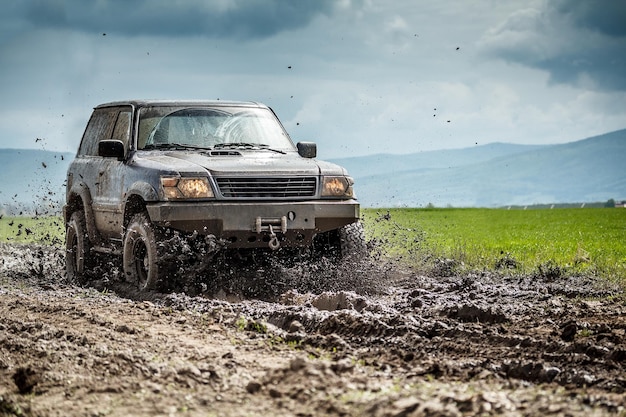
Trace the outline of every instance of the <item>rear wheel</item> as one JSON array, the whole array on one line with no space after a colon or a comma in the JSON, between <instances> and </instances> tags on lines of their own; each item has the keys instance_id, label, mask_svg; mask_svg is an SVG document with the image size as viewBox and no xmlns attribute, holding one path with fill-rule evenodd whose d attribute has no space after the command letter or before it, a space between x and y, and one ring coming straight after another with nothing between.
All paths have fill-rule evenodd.
<instances>
[{"instance_id":1,"label":"rear wheel","mask_svg":"<svg viewBox=\"0 0 626 417\"><path fill-rule=\"evenodd\" d=\"M83 211L75 211L71 216L66 228L66 270L67 278L71 281L75 281L84 284L87 280L86 275L94 265L94 259L91 253L91 244L87 232L85 218Z\"/></svg>"},{"instance_id":2,"label":"rear wheel","mask_svg":"<svg viewBox=\"0 0 626 417\"><path fill-rule=\"evenodd\" d=\"M158 284L163 280L163 272L158 263L158 234L154 226L145 213L133 215L126 230L123 248L123 263L124 273L127 281L134 283L140 290L149 290L156 289Z\"/></svg>"}]
</instances>

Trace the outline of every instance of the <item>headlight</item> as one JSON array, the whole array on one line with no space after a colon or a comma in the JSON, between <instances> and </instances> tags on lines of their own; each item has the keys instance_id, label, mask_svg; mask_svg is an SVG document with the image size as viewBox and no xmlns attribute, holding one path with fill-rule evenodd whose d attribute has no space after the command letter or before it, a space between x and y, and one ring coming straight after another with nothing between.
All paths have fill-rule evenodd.
<instances>
[{"instance_id":1,"label":"headlight","mask_svg":"<svg viewBox=\"0 0 626 417\"><path fill-rule=\"evenodd\" d=\"M352 186L355 182L349 177L341 176L323 177L322 190L321 195L324 197L347 197L351 198L354 197L354 194Z\"/></svg>"},{"instance_id":2,"label":"headlight","mask_svg":"<svg viewBox=\"0 0 626 417\"><path fill-rule=\"evenodd\" d=\"M204 177L200 178L188 178L166 177L162 177L161 181L166 199L182 199L187 198L191 199L200 198L213 198L214 194L209 184L208 179Z\"/></svg>"}]
</instances>

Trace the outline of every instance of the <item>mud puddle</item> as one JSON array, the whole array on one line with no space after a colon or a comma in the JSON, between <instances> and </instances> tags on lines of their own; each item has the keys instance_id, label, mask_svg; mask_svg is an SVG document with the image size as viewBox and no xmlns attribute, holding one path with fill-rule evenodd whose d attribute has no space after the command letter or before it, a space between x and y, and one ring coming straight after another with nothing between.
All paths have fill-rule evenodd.
<instances>
[{"instance_id":1,"label":"mud puddle","mask_svg":"<svg viewBox=\"0 0 626 417\"><path fill-rule=\"evenodd\" d=\"M64 281L63 251L54 247L1 245L0 250L0 403L0 415L323 415L415 416L428 415L624 415L626 383L626 305L619 289L591 278L509 277L486 273L463 276L431 277L380 262L354 263L339 268L324 261L278 265L270 261L251 269L232 264L210 279L187 282L174 293L137 294L128 284L121 283L114 263L104 265L102 276L86 288Z\"/></svg>"}]
</instances>

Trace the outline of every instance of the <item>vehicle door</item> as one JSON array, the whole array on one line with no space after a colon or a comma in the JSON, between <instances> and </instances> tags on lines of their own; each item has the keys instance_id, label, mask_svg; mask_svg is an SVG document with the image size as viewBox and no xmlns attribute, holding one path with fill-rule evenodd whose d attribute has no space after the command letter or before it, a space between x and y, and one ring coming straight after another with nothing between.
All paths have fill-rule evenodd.
<instances>
[{"instance_id":1,"label":"vehicle door","mask_svg":"<svg viewBox=\"0 0 626 417\"><path fill-rule=\"evenodd\" d=\"M119 160L114 157L99 157L97 165L97 179L95 183L96 191L93 196L94 214L96 225L103 237L121 239L123 224L123 187L126 165L124 160ZM109 136L100 137L100 140L113 139L122 141L127 152L129 146L131 130L131 106L116 108L113 116L114 122L112 130Z\"/></svg>"},{"instance_id":2,"label":"vehicle door","mask_svg":"<svg viewBox=\"0 0 626 417\"><path fill-rule=\"evenodd\" d=\"M118 111L117 109L103 108L98 108L93 111L82 138L77 155L70 168L68 175L68 184L76 184L78 189L86 189L91 199L84 202L87 205L86 210L95 210L89 204L97 198L99 182L99 168L101 157L98 156L98 144L101 138L110 136L115 123Z\"/></svg>"}]
</instances>

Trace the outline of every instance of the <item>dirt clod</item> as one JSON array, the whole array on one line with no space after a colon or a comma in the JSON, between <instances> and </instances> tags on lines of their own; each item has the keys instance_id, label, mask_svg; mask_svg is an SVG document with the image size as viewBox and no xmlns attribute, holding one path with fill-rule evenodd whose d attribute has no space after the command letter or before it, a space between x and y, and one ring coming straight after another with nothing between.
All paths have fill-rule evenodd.
<instances>
[{"instance_id":1,"label":"dirt clod","mask_svg":"<svg viewBox=\"0 0 626 417\"><path fill-rule=\"evenodd\" d=\"M33 388L39 383L41 379L41 375L39 371L27 366L28 367L19 367L12 376L13 381L17 387L20 394L27 394L33 391Z\"/></svg>"}]
</instances>

